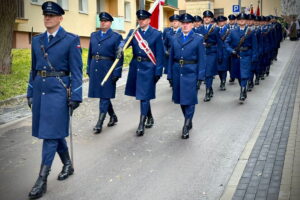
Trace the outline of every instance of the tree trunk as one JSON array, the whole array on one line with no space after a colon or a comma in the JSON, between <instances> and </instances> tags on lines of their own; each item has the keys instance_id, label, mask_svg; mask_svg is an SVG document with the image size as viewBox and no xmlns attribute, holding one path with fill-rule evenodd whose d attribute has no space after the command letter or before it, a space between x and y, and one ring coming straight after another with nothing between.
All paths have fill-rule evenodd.
<instances>
[{"instance_id":1,"label":"tree trunk","mask_svg":"<svg viewBox=\"0 0 300 200\"><path fill-rule=\"evenodd\" d=\"M12 56L11 53L12 48L13 32L16 17L17 13L17 4L18 0L0 0L0 26L1 24L0 31L0 74L7 74L11 73Z\"/></svg>"}]
</instances>

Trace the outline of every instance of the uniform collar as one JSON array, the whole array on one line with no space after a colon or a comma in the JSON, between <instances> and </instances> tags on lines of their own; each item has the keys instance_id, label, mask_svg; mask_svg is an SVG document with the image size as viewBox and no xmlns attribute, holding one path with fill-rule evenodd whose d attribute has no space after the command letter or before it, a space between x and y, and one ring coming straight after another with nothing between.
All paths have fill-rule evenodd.
<instances>
[{"instance_id":1,"label":"uniform collar","mask_svg":"<svg viewBox=\"0 0 300 200\"><path fill-rule=\"evenodd\" d=\"M149 30L149 25L144 29L140 28L141 31L147 32L148 28Z\"/></svg>"},{"instance_id":2,"label":"uniform collar","mask_svg":"<svg viewBox=\"0 0 300 200\"><path fill-rule=\"evenodd\" d=\"M50 37L48 36L52 35L54 38L58 32L61 28L60 26L56 31L51 34L50 34L47 30L47 37Z\"/></svg>"}]
</instances>

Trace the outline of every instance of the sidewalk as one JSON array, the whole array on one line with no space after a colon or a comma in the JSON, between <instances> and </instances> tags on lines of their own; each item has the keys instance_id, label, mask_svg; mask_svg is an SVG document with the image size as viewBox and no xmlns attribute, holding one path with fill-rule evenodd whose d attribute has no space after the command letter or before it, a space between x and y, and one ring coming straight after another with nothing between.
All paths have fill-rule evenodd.
<instances>
[{"instance_id":1,"label":"sidewalk","mask_svg":"<svg viewBox=\"0 0 300 200\"><path fill-rule=\"evenodd\" d=\"M7 103L8 104L0 106L0 127L6 125L10 123L14 123L15 121L23 119L27 117L31 116L31 111L28 107L26 98L26 94L9 99ZM124 85L125 85L127 77L128 69L128 67L123 69L122 77L121 77L117 83L117 87ZM88 87L89 83L88 79L85 79L83 83L83 99L87 98L88 92Z\"/></svg>"},{"instance_id":2,"label":"sidewalk","mask_svg":"<svg viewBox=\"0 0 300 200\"><path fill-rule=\"evenodd\" d=\"M270 200L280 199L285 200L291 199L292 200L300 199L300 123L299 116L300 94L300 84L299 80L300 74L300 44L299 42L286 68L273 99L271 104L267 110L265 121L263 121L257 135L253 134L239 160L226 189L221 199L233 199L238 200L243 199L248 200L252 199L259 200L265 199ZM247 152L247 147L252 146L251 151ZM256 136L257 140L253 141Z\"/></svg>"}]
</instances>

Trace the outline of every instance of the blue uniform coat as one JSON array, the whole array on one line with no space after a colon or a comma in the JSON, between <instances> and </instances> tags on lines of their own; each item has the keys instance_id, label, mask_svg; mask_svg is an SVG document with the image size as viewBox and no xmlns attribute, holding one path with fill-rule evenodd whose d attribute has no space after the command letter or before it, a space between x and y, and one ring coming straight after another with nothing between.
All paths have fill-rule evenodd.
<instances>
[{"instance_id":1,"label":"blue uniform coat","mask_svg":"<svg viewBox=\"0 0 300 200\"><path fill-rule=\"evenodd\" d=\"M90 80L89 85L88 97L93 98L115 98L116 88L116 84L112 81L112 77L121 77L122 66L123 62L123 57L119 62L115 68L112 74L107 81L102 87L100 84L109 70L114 61L116 57L116 52L120 43L122 40L122 36L119 34L109 29L105 35L101 37L101 31L98 31L91 34L91 37L89 47L87 72L89 75ZM113 60L98 60L91 58L96 55L98 55L113 58Z\"/></svg>"},{"instance_id":2,"label":"blue uniform coat","mask_svg":"<svg viewBox=\"0 0 300 200\"><path fill-rule=\"evenodd\" d=\"M249 79L250 77L250 71L252 66L252 62L255 62L257 59L257 42L256 37L254 32L252 32L248 35L247 35L245 40L241 47L249 47L250 49L246 51L242 51L237 53L240 55L240 58L234 57L232 57L232 69L231 73L232 78L245 79ZM244 36L247 31L248 27L247 27L243 30L242 31L239 27L236 29L232 30L230 34L225 41L226 48L229 53L232 53L238 45L242 37Z\"/></svg>"},{"instance_id":3,"label":"blue uniform coat","mask_svg":"<svg viewBox=\"0 0 300 200\"><path fill-rule=\"evenodd\" d=\"M137 100L148 100L155 99L155 90L156 86L155 81L155 76L162 76L163 64L164 53L164 49L162 37L162 33L159 31L149 26L148 30L143 34L141 30L138 30L143 38L147 41L149 47L152 51L155 56L156 60L156 65L149 61L144 61L140 62L133 58L132 59L129 66L129 71L125 91L125 95L132 96L136 97ZM139 46L137 41L134 37L130 43L133 49L133 55L148 58L146 53ZM124 42L129 38L133 31L132 29L129 33L127 38Z\"/></svg>"},{"instance_id":4,"label":"blue uniform coat","mask_svg":"<svg viewBox=\"0 0 300 200\"><path fill-rule=\"evenodd\" d=\"M55 69L55 71L63 71L70 72L70 76L61 77L61 79L67 87L71 87L71 95L70 100L82 102L82 62L80 42L79 37L73 34L67 32L62 28L60 28L57 34L49 44L46 32L32 38L32 65L28 87L27 93L27 97L33 98L32 111L32 135L41 139L60 139L68 136L69 114L68 99L66 90L56 77L42 77L36 74L38 70L44 70L51 71L41 47L43 46L48 55L50 62Z\"/></svg>"},{"instance_id":5,"label":"blue uniform coat","mask_svg":"<svg viewBox=\"0 0 300 200\"><path fill-rule=\"evenodd\" d=\"M170 50L172 41L175 35L179 33L181 33L181 28L179 28L175 31L174 32L173 28L166 28L163 33L164 46L166 53L164 59L164 66L165 68L164 73L167 74L168 72L168 65L169 55L168 55Z\"/></svg>"},{"instance_id":6,"label":"blue uniform coat","mask_svg":"<svg viewBox=\"0 0 300 200\"><path fill-rule=\"evenodd\" d=\"M197 80L205 80L205 48L203 44L203 37L191 31L186 41L184 43L182 38L184 34L177 34L173 40L170 52L169 66L168 79L172 79L173 83L173 92L172 99L176 104L187 105L194 105L198 103L197 94L198 90L196 88ZM197 64L189 64L181 65L174 60L179 60L181 59L191 61L197 61Z\"/></svg>"},{"instance_id":7,"label":"blue uniform coat","mask_svg":"<svg viewBox=\"0 0 300 200\"><path fill-rule=\"evenodd\" d=\"M207 44L212 44L212 46L206 48L206 77L209 77L214 76L218 74L218 62L222 62L223 56L222 43L219 32L220 32L220 29L216 26L213 31L213 32L210 33L206 41L203 41ZM207 34L212 26L212 24L209 24L207 30L204 25L199 28L198 27L198 33L204 36Z\"/></svg>"},{"instance_id":8,"label":"blue uniform coat","mask_svg":"<svg viewBox=\"0 0 300 200\"><path fill-rule=\"evenodd\" d=\"M220 28L220 34L222 45L223 54L222 52L223 57L221 61L222 62L218 62L218 71L227 71L229 67L229 59L230 55L226 49L225 45L225 41L228 36L229 36L230 32L230 30L226 27L228 26L223 26L225 27Z\"/></svg>"}]
</instances>

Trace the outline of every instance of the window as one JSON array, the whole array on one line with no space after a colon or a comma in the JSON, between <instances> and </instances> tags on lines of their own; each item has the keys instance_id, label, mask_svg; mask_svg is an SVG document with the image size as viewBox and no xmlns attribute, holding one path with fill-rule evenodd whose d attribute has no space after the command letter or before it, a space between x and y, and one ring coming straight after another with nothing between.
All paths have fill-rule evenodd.
<instances>
[{"instance_id":1,"label":"window","mask_svg":"<svg viewBox=\"0 0 300 200\"><path fill-rule=\"evenodd\" d=\"M22 19L24 19L25 18L24 13L24 0L21 0L17 1L17 18Z\"/></svg>"},{"instance_id":2,"label":"window","mask_svg":"<svg viewBox=\"0 0 300 200\"><path fill-rule=\"evenodd\" d=\"M79 12L84 13L88 13L88 0L79 0Z\"/></svg>"},{"instance_id":3,"label":"window","mask_svg":"<svg viewBox=\"0 0 300 200\"><path fill-rule=\"evenodd\" d=\"M125 2L125 7L124 5L125 11L125 21L131 21L131 7L130 2Z\"/></svg>"},{"instance_id":4,"label":"window","mask_svg":"<svg viewBox=\"0 0 300 200\"><path fill-rule=\"evenodd\" d=\"M68 0L57 0L57 2L64 10L68 10Z\"/></svg>"},{"instance_id":5,"label":"window","mask_svg":"<svg viewBox=\"0 0 300 200\"><path fill-rule=\"evenodd\" d=\"M186 10L179 10L179 15L187 13L186 12Z\"/></svg>"},{"instance_id":6,"label":"window","mask_svg":"<svg viewBox=\"0 0 300 200\"><path fill-rule=\"evenodd\" d=\"M31 0L31 2L32 4L41 5L46 1L44 0Z\"/></svg>"},{"instance_id":7,"label":"window","mask_svg":"<svg viewBox=\"0 0 300 200\"><path fill-rule=\"evenodd\" d=\"M97 12L98 14L104 11L104 10L105 4L104 6L105 1L104 3L105 0L97 0Z\"/></svg>"},{"instance_id":8,"label":"window","mask_svg":"<svg viewBox=\"0 0 300 200\"><path fill-rule=\"evenodd\" d=\"M222 8L220 9L214 9L214 16L217 17L223 15L224 15L224 9Z\"/></svg>"}]
</instances>

